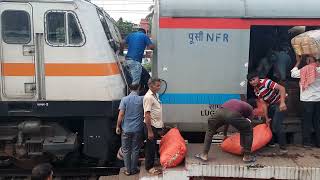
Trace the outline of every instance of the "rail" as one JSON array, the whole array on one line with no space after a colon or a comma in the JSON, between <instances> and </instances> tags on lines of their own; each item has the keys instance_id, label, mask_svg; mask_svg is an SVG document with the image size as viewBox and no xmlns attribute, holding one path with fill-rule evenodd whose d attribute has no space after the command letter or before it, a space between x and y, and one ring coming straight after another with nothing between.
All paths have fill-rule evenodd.
<instances>
[{"instance_id":1,"label":"rail","mask_svg":"<svg viewBox=\"0 0 320 180\"><path fill-rule=\"evenodd\" d=\"M129 94L129 87L125 72L124 71L123 66L122 66L120 58L118 53L116 53L116 60L119 68L121 72L121 74L125 82L126 86L126 94Z\"/></svg>"}]
</instances>

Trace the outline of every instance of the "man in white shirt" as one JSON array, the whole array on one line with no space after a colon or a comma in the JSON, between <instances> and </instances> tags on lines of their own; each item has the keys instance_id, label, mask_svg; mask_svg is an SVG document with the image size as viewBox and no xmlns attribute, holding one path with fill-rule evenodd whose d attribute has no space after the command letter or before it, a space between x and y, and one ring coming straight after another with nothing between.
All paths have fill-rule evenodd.
<instances>
[{"instance_id":1,"label":"man in white shirt","mask_svg":"<svg viewBox=\"0 0 320 180\"><path fill-rule=\"evenodd\" d=\"M152 174L156 175L161 173L161 171L155 168L154 167L154 158L156 151L156 140L160 138L160 134L163 130L164 124L162 120L162 106L160 102L158 92L160 89L161 82L160 79L153 78L148 81L149 90L145 95L143 101L144 115L145 131L146 137L147 135L145 150L145 169L151 174Z\"/></svg>"},{"instance_id":2,"label":"man in white shirt","mask_svg":"<svg viewBox=\"0 0 320 180\"><path fill-rule=\"evenodd\" d=\"M316 134L316 146L320 147L320 64L319 60L317 60L312 56L308 55L305 57L307 65L300 69L299 67L303 58L300 56L296 56L296 63L295 67L291 71L291 77L296 78L300 78L300 99L303 103L304 109L304 114L302 123L303 143L304 147L309 147L312 145L311 136L312 131L310 130L313 128ZM305 84L305 82L306 81L309 83Z\"/></svg>"}]
</instances>

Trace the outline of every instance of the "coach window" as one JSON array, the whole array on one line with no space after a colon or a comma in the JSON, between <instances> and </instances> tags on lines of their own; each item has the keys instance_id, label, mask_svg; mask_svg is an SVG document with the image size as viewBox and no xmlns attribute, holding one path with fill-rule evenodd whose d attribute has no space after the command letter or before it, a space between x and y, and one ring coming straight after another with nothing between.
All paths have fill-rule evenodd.
<instances>
[{"instance_id":1,"label":"coach window","mask_svg":"<svg viewBox=\"0 0 320 180\"><path fill-rule=\"evenodd\" d=\"M1 20L2 31L3 41L9 44L27 44L30 42L31 38L31 32L30 17L28 13L24 11L20 11L10 10L9 11L5 11L2 13Z\"/></svg>"},{"instance_id":2,"label":"coach window","mask_svg":"<svg viewBox=\"0 0 320 180\"><path fill-rule=\"evenodd\" d=\"M54 46L82 46L85 42L84 34L75 14L73 12L59 11L51 11L46 14L46 40L49 45Z\"/></svg>"}]
</instances>

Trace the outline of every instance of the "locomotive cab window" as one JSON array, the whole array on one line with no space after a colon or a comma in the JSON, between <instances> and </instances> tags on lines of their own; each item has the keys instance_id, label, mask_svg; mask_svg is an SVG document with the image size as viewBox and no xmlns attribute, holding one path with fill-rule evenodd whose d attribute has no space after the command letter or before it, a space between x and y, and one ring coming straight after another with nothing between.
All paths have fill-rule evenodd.
<instances>
[{"instance_id":1,"label":"locomotive cab window","mask_svg":"<svg viewBox=\"0 0 320 180\"><path fill-rule=\"evenodd\" d=\"M59 11L51 11L46 14L46 41L49 45L54 46L82 46L85 42L84 34L78 20L76 16L73 12Z\"/></svg>"},{"instance_id":2,"label":"locomotive cab window","mask_svg":"<svg viewBox=\"0 0 320 180\"><path fill-rule=\"evenodd\" d=\"M30 42L31 38L31 32L30 17L28 13L24 11L20 11L10 10L9 11L5 11L2 13L1 20L2 31L3 41L9 44L27 44Z\"/></svg>"},{"instance_id":3,"label":"locomotive cab window","mask_svg":"<svg viewBox=\"0 0 320 180\"><path fill-rule=\"evenodd\" d=\"M115 43L110 30L109 27L109 26L102 11L99 9L97 9L97 12L101 23L104 30L106 36L110 45L115 52L120 48L118 47L117 47L116 43Z\"/></svg>"},{"instance_id":4,"label":"locomotive cab window","mask_svg":"<svg viewBox=\"0 0 320 180\"><path fill-rule=\"evenodd\" d=\"M69 37L68 35L69 41L69 43L72 44L81 44L83 40L82 38L80 29L75 17L73 14L69 13L68 16L68 31Z\"/></svg>"}]
</instances>

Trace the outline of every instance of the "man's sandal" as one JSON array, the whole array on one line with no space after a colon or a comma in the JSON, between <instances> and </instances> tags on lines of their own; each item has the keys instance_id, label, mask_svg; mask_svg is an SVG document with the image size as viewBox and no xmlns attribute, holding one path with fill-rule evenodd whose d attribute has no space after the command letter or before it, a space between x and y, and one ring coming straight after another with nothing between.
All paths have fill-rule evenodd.
<instances>
[{"instance_id":1,"label":"man's sandal","mask_svg":"<svg viewBox=\"0 0 320 180\"><path fill-rule=\"evenodd\" d=\"M195 158L199 159L200 160L205 162L209 160L207 159L205 159L201 157L201 154L195 154Z\"/></svg>"},{"instance_id":2,"label":"man's sandal","mask_svg":"<svg viewBox=\"0 0 320 180\"><path fill-rule=\"evenodd\" d=\"M124 173L124 175L128 176L132 175L126 170L122 173Z\"/></svg>"},{"instance_id":3,"label":"man's sandal","mask_svg":"<svg viewBox=\"0 0 320 180\"><path fill-rule=\"evenodd\" d=\"M138 168L136 171L135 169L132 173L131 171L131 175L134 175L140 173L140 170Z\"/></svg>"},{"instance_id":4,"label":"man's sandal","mask_svg":"<svg viewBox=\"0 0 320 180\"><path fill-rule=\"evenodd\" d=\"M155 168L152 168L148 170L149 173L153 175L157 175L161 174L161 171Z\"/></svg>"}]
</instances>

